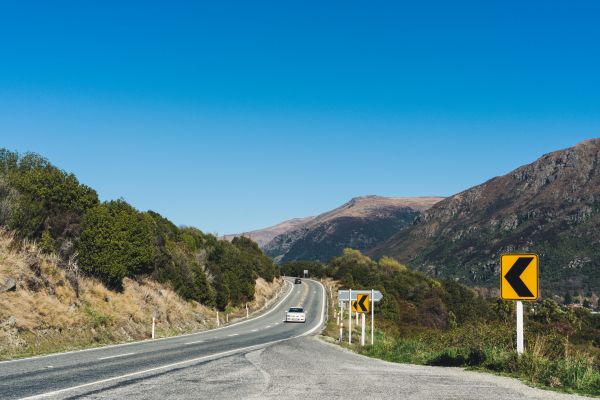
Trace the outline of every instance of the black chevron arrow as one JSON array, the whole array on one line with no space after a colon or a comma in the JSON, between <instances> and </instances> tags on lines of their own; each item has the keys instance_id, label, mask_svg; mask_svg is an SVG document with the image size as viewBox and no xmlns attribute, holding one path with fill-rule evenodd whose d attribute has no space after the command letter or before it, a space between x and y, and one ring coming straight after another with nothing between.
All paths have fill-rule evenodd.
<instances>
[{"instance_id":1,"label":"black chevron arrow","mask_svg":"<svg viewBox=\"0 0 600 400\"><path fill-rule=\"evenodd\" d=\"M533 259L533 257L519 257L513 265L504 276L506 280L512 287L515 291L519 297L534 297L533 293L529 289L521 279L520 277L521 275L529 265Z\"/></svg>"},{"instance_id":2,"label":"black chevron arrow","mask_svg":"<svg viewBox=\"0 0 600 400\"><path fill-rule=\"evenodd\" d=\"M365 302L368 298L368 296L362 296L358 302L358 307L356 307L364 312L368 311L367 310L367 306L368 307L365 303Z\"/></svg>"}]
</instances>

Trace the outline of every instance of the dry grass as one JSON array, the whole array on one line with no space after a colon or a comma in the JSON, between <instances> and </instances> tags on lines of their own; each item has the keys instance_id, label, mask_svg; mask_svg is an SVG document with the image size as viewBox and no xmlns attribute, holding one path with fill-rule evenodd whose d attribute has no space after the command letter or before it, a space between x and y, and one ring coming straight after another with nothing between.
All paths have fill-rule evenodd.
<instances>
[{"instance_id":1,"label":"dry grass","mask_svg":"<svg viewBox=\"0 0 600 400\"><path fill-rule=\"evenodd\" d=\"M0 359L40 354L110 343L145 339L150 337L152 316L157 318L156 332L159 337L209 329L216 325L216 312L196 302L185 301L167 286L148 279L125 279L123 292L112 292L92 278L79 277L79 297L67 277L65 271L59 267L55 256L42 254L34 243L18 243L9 232L0 230L0 288L10 278L18 283L15 291L0 293ZM279 280L269 283L259 278L256 288L256 300L250 305L253 310L263 306L267 300L277 293L281 285Z\"/></svg>"}]
</instances>

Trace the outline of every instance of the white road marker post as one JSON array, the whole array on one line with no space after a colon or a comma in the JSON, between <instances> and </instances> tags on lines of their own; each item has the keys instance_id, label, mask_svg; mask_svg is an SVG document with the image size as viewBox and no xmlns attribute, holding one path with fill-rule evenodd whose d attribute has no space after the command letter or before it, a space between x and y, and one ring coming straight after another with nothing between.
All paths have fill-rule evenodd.
<instances>
[{"instance_id":1,"label":"white road marker post","mask_svg":"<svg viewBox=\"0 0 600 400\"><path fill-rule=\"evenodd\" d=\"M366 318L365 313L361 313L361 346L364 346L365 344L365 324Z\"/></svg>"},{"instance_id":2,"label":"white road marker post","mask_svg":"<svg viewBox=\"0 0 600 400\"><path fill-rule=\"evenodd\" d=\"M249 316L249 310L247 302L246 304L246 317L248 320Z\"/></svg>"},{"instance_id":3,"label":"white road marker post","mask_svg":"<svg viewBox=\"0 0 600 400\"><path fill-rule=\"evenodd\" d=\"M371 289L371 295L370 299L371 303L371 345L375 344L374 343L374 291L375 290Z\"/></svg>"},{"instance_id":4,"label":"white road marker post","mask_svg":"<svg viewBox=\"0 0 600 400\"><path fill-rule=\"evenodd\" d=\"M352 289L349 289L349 314L348 331L349 344L352 344Z\"/></svg>"},{"instance_id":5,"label":"white road marker post","mask_svg":"<svg viewBox=\"0 0 600 400\"><path fill-rule=\"evenodd\" d=\"M339 342L341 343L343 340L343 319L341 323L338 323L339 329Z\"/></svg>"},{"instance_id":6,"label":"white road marker post","mask_svg":"<svg viewBox=\"0 0 600 400\"><path fill-rule=\"evenodd\" d=\"M359 315L358 311L356 314L355 312L355 320L357 327L359 323L359 317L358 313Z\"/></svg>"},{"instance_id":7,"label":"white road marker post","mask_svg":"<svg viewBox=\"0 0 600 400\"><path fill-rule=\"evenodd\" d=\"M523 311L523 305L522 301L516 301L516 318L517 340L517 351L518 355L524 354L524 334Z\"/></svg>"},{"instance_id":8,"label":"white road marker post","mask_svg":"<svg viewBox=\"0 0 600 400\"><path fill-rule=\"evenodd\" d=\"M152 325L151 338L154 339L155 339L155 318L153 315L152 320Z\"/></svg>"},{"instance_id":9,"label":"white road marker post","mask_svg":"<svg viewBox=\"0 0 600 400\"><path fill-rule=\"evenodd\" d=\"M220 325L219 312L220 311L217 311L216 316L216 322L218 328Z\"/></svg>"},{"instance_id":10,"label":"white road marker post","mask_svg":"<svg viewBox=\"0 0 600 400\"><path fill-rule=\"evenodd\" d=\"M226 314L226 323L230 322L229 321L229 316L228 318L229 314L227 312Z\"/></svg>"}]
</instances>

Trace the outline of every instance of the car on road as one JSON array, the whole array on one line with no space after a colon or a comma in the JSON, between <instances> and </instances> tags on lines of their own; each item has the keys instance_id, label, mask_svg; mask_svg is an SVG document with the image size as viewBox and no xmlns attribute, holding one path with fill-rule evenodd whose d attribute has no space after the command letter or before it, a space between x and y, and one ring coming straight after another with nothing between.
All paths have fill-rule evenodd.
<instances>
[{"instance_id":1,"label":"car on road","mask_svg":"<svg viewBox=\"0 0 600 400\"><path fill-rule=\"evenodd\" d=\"M302 282L300 278L295 278L295 284L301 284Z\"/></svg>"},{"instance_id":2,"label":"car on road","mask_svg":"<svg viewBox=\"0 0 600 400\"><path fill-rule=\"evenodd\" d=\"M306 320L306 315L304 309L301 307L292 307L287 311L286 315L285 322L300 322L304 323Z\"/></svg>"}]
</instances>

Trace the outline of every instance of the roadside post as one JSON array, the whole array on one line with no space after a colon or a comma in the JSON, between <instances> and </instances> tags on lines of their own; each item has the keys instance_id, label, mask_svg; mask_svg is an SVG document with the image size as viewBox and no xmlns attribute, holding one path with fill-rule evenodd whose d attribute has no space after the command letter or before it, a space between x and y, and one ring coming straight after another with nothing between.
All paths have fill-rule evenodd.
<instances>
[{"instance_id":1,"label":"roadside post","mask_svg":"<svg viewBox=\"0 0 600 400\"><path fill-rule=\"evenodd\" d=\"M151 338L154 339L155 339L155 333L156 319L159 317L159 313L157 308L155 306L152 313L152 319Z\"/></svg>"},{"instance_id":2,"label":"roadside post","mask_svg":"<svg viewBox=\"0 0 600 400\"><path fill-rule=\"evenodd\" d=\"M371 303L371 345L375 344L374 343L374 291L375 290L371 289L371 295L370 299Z\"/></svg>"},{"instance_id":3,"label":"roadside post","mask_svg":"<svg viewBox=\"0 0 600 400\"><path fill-rule=\"evenodd\" d=\"M340 323L338 323L339 329L339 342L341 343L343 340L343 321Z\"/></svg>"},{"instance_id":4,"label":"roadside post","mask_svg":"<svg viewBox=\"0 0 600 400\"><path fill-rule=\"evenodd\" d=\"M351 307L352 299L352 289L349 289L349 313L348 332L349 344L352 344L352 305Z\"/></svg>"},{"instance_id":5,"label":"roadside post","mask_svg":"<svg viewBox=\"0 0 600 400\"><path fill-rule=\"evenodd\" d=\"M220 325L219 312L220 311L217 311L216 316L216 324L218 328Z\"/></svg>"},{"instance_id":6,"label":"roadside post","mask_svg":"<svg viewBox=\"0 0 600 400\"><path fill-rule=\"evenodd\" d=\"M365 344L365 313L361 313L361 346L364 346Z\"/></svg>"},{"instance_id":7,"label":"roadside post","mask_svg":"<svg viewBox=\"0 0 600 400\"><path fill-rule=\"evenodd\" d=\"M250 318L249 317L249 310L247 302L246 304L246 319Z\"/></svg>"},{"instance_id":8,"label":"roadside post","mask_svg":"<svg viewBox=\"0 0 600 400\"><path fill-rule=\"evenodd\" d=\"M523 301L531 301L539 299L539 255L531 253L515 253L501 255L500 293L502 300L516 300L516 348L519 355L523 354L525 350L524 341L524 314Z\"/></svg>"}]
</instances>

